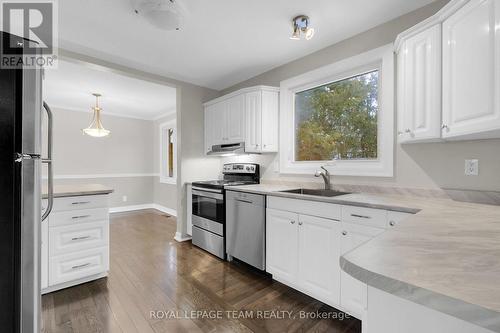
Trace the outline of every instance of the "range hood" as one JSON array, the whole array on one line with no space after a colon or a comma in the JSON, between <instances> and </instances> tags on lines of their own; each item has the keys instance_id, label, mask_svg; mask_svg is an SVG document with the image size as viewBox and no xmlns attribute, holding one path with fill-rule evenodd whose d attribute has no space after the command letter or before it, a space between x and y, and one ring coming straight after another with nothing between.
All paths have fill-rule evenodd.
<instances>
[{"instance_id":1,"label":"range hood","mask_svg":"<svg viewBox=\"0 0 500 333\"><path fill-rule=\"evenodd\" d=\"M209 155L216 156L232 155L243 154L245 153L245 145L244 141L239 143L228 144L218 145L213 145L210 152L206 153Z\"/></svg>"}]
</instances>

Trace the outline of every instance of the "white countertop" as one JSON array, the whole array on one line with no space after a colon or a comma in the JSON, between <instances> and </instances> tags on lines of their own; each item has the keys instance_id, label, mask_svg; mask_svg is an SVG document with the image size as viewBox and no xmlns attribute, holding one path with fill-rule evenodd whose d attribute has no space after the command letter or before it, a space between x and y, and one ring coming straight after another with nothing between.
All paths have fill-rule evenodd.
<instances>
[{"instance_id":1,"label":"white countertop","mask_svg":"<svg viewBox=\"0 0 500 333\"><path fill-rule=\"evenodd\" d=\"M103 185L99 184L82 184L80 185L55 185L53 190L54 194L54 197L84 196L89 195L93 195L108 194L113 192L113 189ZM48 195L46 186L42 190L42 198L46 199Z\"/></svg>"}]
</instances>

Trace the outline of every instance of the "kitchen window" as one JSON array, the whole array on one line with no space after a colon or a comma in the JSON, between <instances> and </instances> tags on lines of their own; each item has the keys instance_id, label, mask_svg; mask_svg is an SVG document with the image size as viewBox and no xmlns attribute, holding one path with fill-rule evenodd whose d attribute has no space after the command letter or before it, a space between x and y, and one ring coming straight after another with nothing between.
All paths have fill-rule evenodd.
<instances>
[{"instance_id":1,"label":"kitchen window","mask_svg":"<svg viewBox=\"0 0 500 333\"><path fill-rule=\"evenodd\" d=\"M394 115L394 64L392 47L387 46L352 57L285 81L281 82L280 147L280 173L311 174L322 165L326 165L331 173L335 175L392 177L393 173Z\"/></svg>"},{"instance_id":2,"label":"kitchen window","mask_svg":"<svg viewBox=\"0 0 500 333\"><path fill-rule=\"evenodd\" d=\"M176 135L177 133L176 128L176 124L175 120L160 125L160 182L165 183L176 184L176 168L177 158Z\"/></svg>"}]
</instances>

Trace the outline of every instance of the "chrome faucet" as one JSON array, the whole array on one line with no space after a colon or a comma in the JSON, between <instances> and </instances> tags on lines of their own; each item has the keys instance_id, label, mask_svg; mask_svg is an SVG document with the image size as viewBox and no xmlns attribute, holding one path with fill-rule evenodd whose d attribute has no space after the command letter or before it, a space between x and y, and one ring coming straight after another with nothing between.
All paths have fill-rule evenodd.
<instances>
[{"instance_id":1,"label":"chrome faucet","mask_svg":"<svg viewBox=\"0 0 500 333\"><path fill-rule=\"evenodd\" d=\"M331 176L328 170L323 166L321 166L321 169L324 171L318 170L317 170L314 176L316 177L320 177L321 176L323 178L325 186L325 190L330 190L331 188L330 176Z\"/></svg>"}]
</instances>

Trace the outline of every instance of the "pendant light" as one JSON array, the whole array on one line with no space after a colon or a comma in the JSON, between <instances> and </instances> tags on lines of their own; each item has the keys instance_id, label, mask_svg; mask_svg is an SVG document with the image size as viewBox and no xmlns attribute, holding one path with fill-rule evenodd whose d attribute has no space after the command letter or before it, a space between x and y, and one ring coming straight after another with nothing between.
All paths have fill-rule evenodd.
<instances>
[{"instance_id":1,"label":"pendant light","mask_svg":"<svg viewBox=\"0 0 500 333\"><path fill-rule=\"evenodd\" d=\"M102 95L96 93L91 94L96 97L96 102L94 107L92 107L93 113L93 119L91 123L88 128L82 129L82 130L84 134L94 137L104 137L109 135L110 131L105 129L102 124L101 121L100 113L102 110L99 106L98 102L98 98Z\"/></svg>"}]
</instances>

